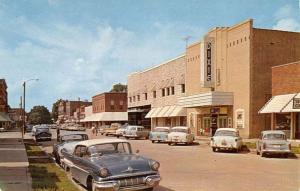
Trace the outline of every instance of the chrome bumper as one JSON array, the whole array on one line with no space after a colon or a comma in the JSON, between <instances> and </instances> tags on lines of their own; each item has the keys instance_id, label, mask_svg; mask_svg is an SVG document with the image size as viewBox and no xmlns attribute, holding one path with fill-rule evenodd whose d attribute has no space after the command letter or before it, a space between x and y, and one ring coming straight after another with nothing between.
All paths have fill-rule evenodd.
<instances>
[{"instance_id":1,"label":"chrome bumper","mask_svg":"<svg viewBox=\"0 0 300 191\"><path fill-rule=\"evenodd\" d=\"M292 153L291 150L286 149L284 150L269 149L265 150L262 150L263 154L264 153L277 154L275 153L281 154Z\"/></svg>"},{"instance_id":2,"label":"chrome bumper","mask_svg":"<svg viewBox=\"0 0 300 191\"><path fill-rule=\"evenodd\" d=\"M99 182L95 181L94 184L94 190L97 191L113 191L138 190L150 188L157 186L158 186L161 179L162 178L158 175L151 175L144 178L142 183L140 184L127 186L119 185L121 184L120 181L116 180L112 181L107 181Z\"/></svg>"}]
</instances>

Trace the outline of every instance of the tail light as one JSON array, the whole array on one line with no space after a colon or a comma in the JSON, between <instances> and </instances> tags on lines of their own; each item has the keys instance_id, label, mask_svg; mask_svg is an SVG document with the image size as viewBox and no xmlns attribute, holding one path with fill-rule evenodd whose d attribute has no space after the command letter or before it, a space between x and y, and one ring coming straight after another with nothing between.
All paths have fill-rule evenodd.
<instances>
[{"instance_id":1,"label":"tail light","mask_svg":"<svg viewBox=\"0 0 300 191\"><path fill-rule=\"evenodd\" d=\"M263 143L263 149L266 149L266 143Z\"/></svg>"}]
</instances>

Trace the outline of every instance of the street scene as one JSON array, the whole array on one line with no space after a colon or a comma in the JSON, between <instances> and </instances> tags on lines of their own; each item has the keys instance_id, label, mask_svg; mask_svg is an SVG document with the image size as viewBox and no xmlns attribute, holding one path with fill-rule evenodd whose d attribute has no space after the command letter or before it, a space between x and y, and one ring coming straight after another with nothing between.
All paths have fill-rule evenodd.
<instances>
[{"instance_id":1,"label":"street scene","mask_svg":"<svg viewBox=\"0 0 300 191\"><path fill-rule=\"evenodd\" d=\"M228 191L236 190L251 191L300 191L300 0L274 1L229 1L177 0L171 1L149 0L81 1L51 0L10 1L0 0L0 56L0 191L133 191L137 190L152 191Z\"/></svg>"}]
</instances>

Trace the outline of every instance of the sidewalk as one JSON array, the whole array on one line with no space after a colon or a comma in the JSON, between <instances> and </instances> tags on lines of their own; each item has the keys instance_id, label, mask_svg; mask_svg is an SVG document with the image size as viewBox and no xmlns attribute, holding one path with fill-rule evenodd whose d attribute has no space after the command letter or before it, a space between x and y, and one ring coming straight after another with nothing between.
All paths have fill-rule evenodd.
<instances>
[{"instance_id":1,"label":"sidewalk","mask_svg":"<svg viewBox=\"0 0 300 191\"><path fill-rule=\"evenodd\" d=\"M0 134L0 187L0 191L20 191L18 190L27 191L31 191L31 178L28 167L29 165L26 152L25 147L21 138L21 132L4 132Z\"/></svg>"}]
</instances>

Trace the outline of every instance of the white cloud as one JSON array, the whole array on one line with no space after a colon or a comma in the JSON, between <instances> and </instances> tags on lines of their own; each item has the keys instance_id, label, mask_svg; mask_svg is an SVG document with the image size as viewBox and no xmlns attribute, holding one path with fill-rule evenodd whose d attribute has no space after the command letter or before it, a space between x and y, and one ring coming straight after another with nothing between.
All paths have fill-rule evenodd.
<instances>
[{"instance_id":1,"label":"white cloud","mask_svg":"<svg viewBox=\"0 0 300 191\"><path fill-rule=\"evenodd\" d=\"M275 16L276 23L273 27L273 29L278 30L291 31L300 32L300 0L299 2L299 7L293 7L290 5L286 5L282 7L276 12L274 16Z\"/></svg>"},{"instance_id":2,"label":"white cloud","mask_svg":"<svg viewBox=\"0 0 300 191\"><path fill-rule=\"evenodd\" d=\"M1 66L0 75L6 78L9 85L9 94L10 98L9 103L17 107L21 93L21 85L23 80L37 76L40 80L39 82L30 84L29 88L28 95L33 97L28 99L28 108L37 104L44 104L50 107L57 98L74 99L80 97L83 99L89 99L96 93L109 90L114 83L122 82L126 84L127 76L130 72L143 69L162 62L184 52L185 44L181 38L187 34L196 37L202 36L203 30L177 23L156 23L149 27L147 32L143 33L138 33L122 28L115 28L109 25L98 25L91 29L84 28L80 26L71 25L64 23L46 23L38 24L30 22L24 17L20 17L7 21L5 28L5 32L15 35L15 45L11 45L7 39L1 37L1 29L0 32L0 64Z\"/></svg>"}]
</instances>

